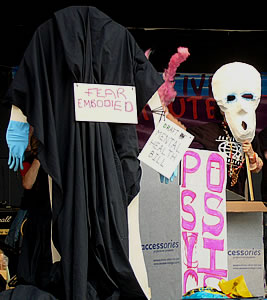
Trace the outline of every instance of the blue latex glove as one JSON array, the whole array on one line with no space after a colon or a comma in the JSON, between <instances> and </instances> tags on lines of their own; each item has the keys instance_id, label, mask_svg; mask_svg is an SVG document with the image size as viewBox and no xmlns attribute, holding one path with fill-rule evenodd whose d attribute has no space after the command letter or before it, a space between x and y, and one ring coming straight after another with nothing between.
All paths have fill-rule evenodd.
<instances>
[{"instance_id":1,"label":"blue latex glove","mask_svg":"<svg viewBox=\"0 0 267 300\"><path fill-rule=\"evenodd\" d=\"M177 166L171 177L170 178L170 179L167 178L161 174L160 175L160 182L162 183L166 182L164 183L167 184L170 182L168 181L173 182L174 178L176 178L178 173L178 168Z\"/></svg>"},{"instance_id":2,"label":"blue latex glove","mask_svg":"<svg viewBox=\"0 0 267 300\"><path fill-rule=\"evenodd\" d=\"M10 120L7 130L6 135L6 139L9 149L9 157L8 164L10 169L14 168L14 171L17 171L19 166L23 171L23 167L24 153L28 145L29 139L29 129L30 127L28 123Z\"/></svg>"}]
</instances>

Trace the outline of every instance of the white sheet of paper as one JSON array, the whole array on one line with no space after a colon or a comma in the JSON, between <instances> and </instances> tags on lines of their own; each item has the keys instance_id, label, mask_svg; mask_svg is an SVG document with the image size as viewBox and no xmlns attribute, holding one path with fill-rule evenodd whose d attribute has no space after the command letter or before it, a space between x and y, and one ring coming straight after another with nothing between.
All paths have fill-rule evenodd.
<instances>
[{"instance_id":1,"label":"white sheet of paper","mask_svg":"<svg viewBox=\"0 0 267 300\"><path fill-rule=\"evenodd\" d=\"M130 123L137 124L136 92L134 86L106 85L102 84L74 83L75 120L78 121L108 122L123 123Z\"/></svg>"},{"instance_id":2,"label":"white sheet of paper","mask_svg":"<svg viewBox=\"0 0 267 300\"><path fill-rule=\"evenodd\" d=\"M153 132L138 157L140 160L161 174L168 178L170 178L192 141L194 136L189 133L171 121L166 118L165 120L161 120L158 125Z\"/></svg>"}]
</instances>

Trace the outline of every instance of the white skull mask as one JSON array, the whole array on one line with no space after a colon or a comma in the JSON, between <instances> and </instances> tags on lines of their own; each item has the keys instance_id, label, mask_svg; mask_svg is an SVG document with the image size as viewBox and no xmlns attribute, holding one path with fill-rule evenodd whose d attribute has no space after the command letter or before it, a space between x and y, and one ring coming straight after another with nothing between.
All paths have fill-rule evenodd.
<instances>
[{"instance_id":1,"label":"white skull mask","mask_svg":"<svg viewBox=\"0 0 267 300\"><path fill-rule=\"evenodd\" d=\"M256 123L256 115L255 111L259 103L261 94L261 78L260 74L253 66L239 62L234 62L222 66L216 71L212 79L212 87L213 95L222 112L224 112L226 120L235 139L239 142L244 142L245 140L252 141L255 135Z\"/></svg>"}]
</instances>

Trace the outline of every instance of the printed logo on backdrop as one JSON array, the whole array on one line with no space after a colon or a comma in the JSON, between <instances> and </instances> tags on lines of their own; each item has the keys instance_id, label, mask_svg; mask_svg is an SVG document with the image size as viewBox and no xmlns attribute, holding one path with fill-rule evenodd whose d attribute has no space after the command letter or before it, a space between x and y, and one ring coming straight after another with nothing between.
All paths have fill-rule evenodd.
<instances>
[{"instance_id":1,"label":"printed logo on backdrop","mask_svg":"<svg viewBox=\"0 0 267 300\"><path fill-rule=\"evenodd\" d=\"M181 208L180 211L181 233L181 246L182 272L183 294L192 289L205 286L211 286L219 289L218 284L219 280L223 279L227 279L227 271L228 267L227 258L226 203L225 189L226 185L226 157L224 153L215 152L203 150L188 150L184 156L182 166L182 183L180 189Z\"/></svg>"},{"instance_id":2,"label":"printed logo on backdrop","mask_svg":"<svg viewBox=\"0 0 267 300\"><path fill-rule=\"evenodd\" d=\"M171 240L167 242L162 241L146 243L142 244L142 249L144 253L153 253L153 260L152 265L155 266L171 265L175 265L180 263L180 257L176 255L178 254L177 250L178 250L180 246L180 242L178 241ZM161 254L165 254L163 255L161 257Z\"/></svg>"},{"instance_id":3,"label":"printed logo on backdrop","mask_svg":"<svg viewBox=\"0 0 267 300\"><path fill-rule=\"evenodd\" d=\"M239 271L241 275L242 272L249 271L262 271L263 267L263 256L264 252L262 249L252 248L250 249L228 249L228 259L229 263L232 267L233 272L238 273Z\"/></svg>"},{"instance_id":4,"label":"printed logo on backdrop","mask_svg":"<svg viewBox=\"0 0 267 300\"><path fill-rule=\"evenodd\" d=\"M145 251L162 252L166 252L171 251L174 249L178 248L180 243L178 242L180 241L174 241L172 240L168 242L157 242L142 244L142 250Z\"/></svg>"},{"instance_id":5,"label":"printed logo on backdrop","mask_svg":"<svg viewBox=\"0 0 267 300\"><path fill-rule=\"evenodd\" d=\"M76 121L110 122L121 123L130 123L137 124L136 90L134 86L107 85L101 84L74 83L74 92L75 114Z\"/></svg>"}]
</instances>

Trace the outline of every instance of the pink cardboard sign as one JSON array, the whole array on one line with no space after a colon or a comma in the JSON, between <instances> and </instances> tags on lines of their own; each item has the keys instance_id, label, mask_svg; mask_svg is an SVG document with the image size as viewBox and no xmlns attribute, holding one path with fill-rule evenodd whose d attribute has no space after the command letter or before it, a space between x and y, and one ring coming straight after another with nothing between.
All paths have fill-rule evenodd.
<instances>
[{"instance_id":1,"label":"pink cardboard sign","mask_svg":"<svg viewBox=\"0 0 267 300\"><path fill-rule=\"evenodd\" d=\"M190 149L184 154L181 175L182 182L180 188L181 209L180 210L181 232L181 244L182 274L183 294L192 289L200 287L210 286L219 289L218 282L222 279L227 279L227 271L228 267L227 260L227 241L226 218L226 182L227 178L226 173L226 158L223 153L201 150Z\"/></svg>"}]
</instances>

